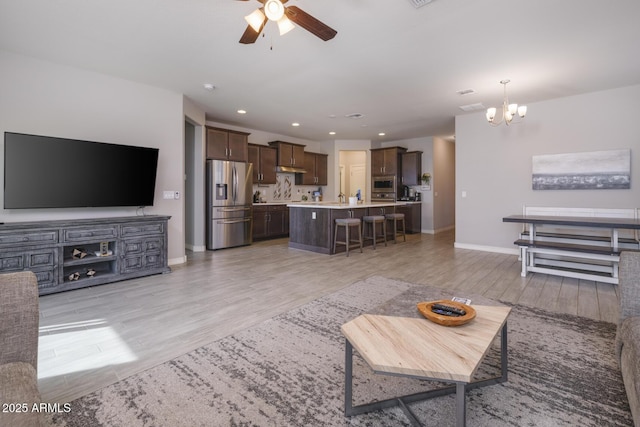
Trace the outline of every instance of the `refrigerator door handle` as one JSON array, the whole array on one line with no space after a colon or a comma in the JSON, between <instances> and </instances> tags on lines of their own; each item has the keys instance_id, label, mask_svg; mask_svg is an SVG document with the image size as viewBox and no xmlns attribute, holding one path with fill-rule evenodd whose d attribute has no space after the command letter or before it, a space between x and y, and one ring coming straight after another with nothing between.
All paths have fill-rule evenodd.
<instances>
[{"instance_id":1,"label":"refrigerator door handle","mask_svg":"<svg viewBox=\"0 0 640 427\"><path fill-rule=\"evenodd\" d=\"M238 184L237 170L235 165L234 163L232 170L232 188L233 194L232 198L234 203L236 203L237 202Z\"/></svg>"}]
</instances>

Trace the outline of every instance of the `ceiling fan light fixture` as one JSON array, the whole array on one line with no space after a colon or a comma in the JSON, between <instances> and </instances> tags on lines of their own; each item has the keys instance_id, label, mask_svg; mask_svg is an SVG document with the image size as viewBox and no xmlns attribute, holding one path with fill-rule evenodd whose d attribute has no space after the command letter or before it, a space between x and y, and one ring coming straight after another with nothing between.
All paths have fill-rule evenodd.
<instances>
[{"instance_id":1,"label":"ceiling fan light fixture","mask_svg":"<svg viewBox=\"0 0 640 427\"><path fill-rule=\"evenodd\" d=\"M262 11L258 8L253 12L251 14L244 17L246 21L256 32L260 32L263 23L265 18L265 16Z\"/></svg>"},{"instance_id":2,"label":"ceiling fan light fixture","mask_svg":"<svg viewBox=\"0 0 640 427\"><path fill-rule=\"evenodd\" d=\"M282 3L278 0L267 0L264 6L265 13L267 17L271 20L275 21L279 21L284 15L284 7Z\"/></svg>"},{"instance_id":3,"label":"ceiling fan light fixture","mask_svg":"<svg viewBox=\"0 0 640 427\"><path fill-rule=\"evenodd\" d=\"M295 28L295 26L291 20L287 17L284 14L277 22L279 30L279 35L283 35Z\"/></svg>"}]
</instances>

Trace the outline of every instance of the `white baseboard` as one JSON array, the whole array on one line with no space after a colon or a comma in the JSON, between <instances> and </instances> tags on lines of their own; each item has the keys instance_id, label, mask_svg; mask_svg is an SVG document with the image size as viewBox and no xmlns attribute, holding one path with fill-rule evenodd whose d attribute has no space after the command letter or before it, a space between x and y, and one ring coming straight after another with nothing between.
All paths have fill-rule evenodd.
<instances>
[{"instance_id":1,"label":"white baseboard","mask_svg":"<svg viewBox=\"0 0 640 427\"><path fill-rule=\"evenodd\" d=\"M453 226L450 226L438 229L423 229L422 228L421 233L426 234L436 234L448 231L453 230L455 229L455 225L451 225Z\"/></svg>"},{"instance_id":2,"label":"white baseboard","mask_svg":"<svg viewBox=\"0 0 640 427\"><path fill-rule=\"evenodd\" d=\"M206 250L206 246L202 246L186 244L185 247L186 249L191 251L194 252L205 252Z\"/></svg>"},{"instance_id":3,"label":"white baseboard","mask_svg":"<svg viewBox=\"0 0 640 427\"><path fill-rule=\"evenodd\" d=\"M168 264L169 266L174 265L178 265L183 264L187 262L187 258L185 254L184 256L177 258L173 258L168 260Z\"/></svg>"},{"instance_id":4,"label":"white baseboard","mask_svg":"<svg viewBox=\"0 0 640 427\"><path fill-rule=\"evenodd\" d=\"M489 252L499 253L513 255L519 255L519 249L497 247L480 245L462 243L454 242L454 247L456 248L463 249L476 250L480 251Z\"/></svg>"}]
</instances>

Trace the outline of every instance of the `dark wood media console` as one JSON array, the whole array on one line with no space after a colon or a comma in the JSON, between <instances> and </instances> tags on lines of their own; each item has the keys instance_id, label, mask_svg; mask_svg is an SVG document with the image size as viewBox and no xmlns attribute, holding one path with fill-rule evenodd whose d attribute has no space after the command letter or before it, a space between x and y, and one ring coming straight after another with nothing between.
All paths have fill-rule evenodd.
<instances>
[{"instance_id":1,"label":"dark wood media console","mask_svg":"<svg viewBox=\"0 0 640 427\"><path fill-rule=\"evenodd\" d=\"M0 272L32 270L38 278L39 294L43 295L150 275L170 272L167 257L167 226L170 216L143 216L6 223L0 226ZM105 250L106 254L100 255L101 247Z\"/></svg>"}]
</instances>

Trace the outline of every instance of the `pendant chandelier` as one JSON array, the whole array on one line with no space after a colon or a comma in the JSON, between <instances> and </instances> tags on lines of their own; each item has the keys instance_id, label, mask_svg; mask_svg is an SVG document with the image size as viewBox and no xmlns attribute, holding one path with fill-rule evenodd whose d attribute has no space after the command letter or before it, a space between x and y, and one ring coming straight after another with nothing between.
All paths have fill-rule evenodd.
<instances>
[{"instance_id":1,"label":"pendant chandelier","mask_svg":"<svg viewBox=\"0 0 640 427\"><path fill-rule=\"evenodd\" d=\"M523 105L519 106L514 103L509 105L506 86L510 81L509 79L504 79L499 82L504 86L504 95L501 115L496 118L497 109L493 107L487 109L486 118L490 125L494 126L498 126L503 123L507 126L511 124L516 114L520 118L524 118L527 111L527 107Z\"/></svg>"}]
</instances>

